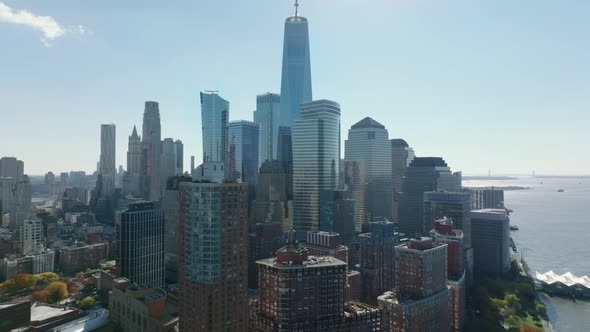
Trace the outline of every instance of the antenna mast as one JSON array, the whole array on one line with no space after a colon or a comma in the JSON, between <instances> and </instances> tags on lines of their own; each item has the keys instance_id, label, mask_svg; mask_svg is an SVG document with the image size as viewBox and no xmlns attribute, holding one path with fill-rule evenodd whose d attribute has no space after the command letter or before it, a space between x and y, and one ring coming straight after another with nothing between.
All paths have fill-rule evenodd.
<instances>
[{"instance_id":1,"label":"antenna mast","mask_svg":"<svg viewBox=\"0 0 590 332\"><path fill-rule=\"evenodd\" d=\"M298 9L299 5L298 0L295 0L295 18L298 18Z\"/></svg>"}]
</instances>

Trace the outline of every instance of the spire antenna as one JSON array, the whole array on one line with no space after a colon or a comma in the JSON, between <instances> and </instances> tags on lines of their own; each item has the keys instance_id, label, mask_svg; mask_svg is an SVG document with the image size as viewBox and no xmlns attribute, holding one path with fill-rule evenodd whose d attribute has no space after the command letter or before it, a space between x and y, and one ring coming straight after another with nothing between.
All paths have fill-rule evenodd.
<instances>
[{"instance_id":1,"label":"spire antenna","mask_svg":"<svg viewBox=\"0 0 590 332\"><path fill-rule=\"evenodd\" d=\"M298 0L295 0L295 18L299 17L298 16L298 9L299 5Z\"/></svg>"}]
</instances>

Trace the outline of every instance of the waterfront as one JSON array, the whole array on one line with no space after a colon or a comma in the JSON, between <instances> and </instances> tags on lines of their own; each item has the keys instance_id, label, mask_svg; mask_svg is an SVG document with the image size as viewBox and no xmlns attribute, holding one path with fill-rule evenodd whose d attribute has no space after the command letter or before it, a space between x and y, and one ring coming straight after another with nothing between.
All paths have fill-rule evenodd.
<instances>
[{"instance_id":1,"label":"waterfront","mask_svg":"<svg viewBox=\"0 0 590 332\"><path fill-rule=\"evenodd\" d=\"M511 224L518 225L520 230L511 233L519 251L523 253L532 273L538 271L543 273L552 270L560 274L567 272L580 276L590 274L590 245L588 241L590 222L590 178L543 178L521 177L516 180L476 180L464 181L464 185L469 187L494 186L514 186L531 187L527 190L505 191L505 205L514 211L511 215ZM590 330L590 303L582 301L574 303L566 299L544 297L552 323L558 332L577 332ZM565 192L557 192L561 188Z\"/></svg>"}]
</instances>

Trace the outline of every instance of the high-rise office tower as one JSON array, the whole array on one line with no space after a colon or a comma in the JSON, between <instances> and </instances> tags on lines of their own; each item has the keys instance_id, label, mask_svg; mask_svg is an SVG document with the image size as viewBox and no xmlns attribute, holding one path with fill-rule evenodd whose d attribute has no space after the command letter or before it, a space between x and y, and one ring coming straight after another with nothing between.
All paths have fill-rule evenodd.
<instances>
[{"instance_id":1,"label":"high-rise office tower","mask_svg":"<svg viewBox=\"0 0 590 332\"><path fill-rule=\"evenodd\" d=\"M168 179L162 202L162 208L164 212L165 226L165 273L167 282L174 283L178 283L178 277L180 234L180 221L181 197L180 184L186 182L192 182L191 176L175 176Z\"/></svg>"},{"instance_id":2,"label":"high-rise office tower","mask_svg":"<svg viewBox=\"0 0 590 332\"><path fill-rule=\"evenodd\" d=\"M257 96L257 104L256 109L254 112L254 122L259 125L260 130L259 141L259 154L258 158L259 162L258 168L266 160L270 161L273 160L278 159L278 139L280 120L280 95L271 93L262 94Z\"/></svg>"},{"instance_id":3,"label":"high-rise office tower","mask_svg":"<svg viewBox=\"0 0 590 332\"><path fill-rule=\"evenodd\" d=\"M183 144L181 140L176 140L174 143L175 147L176 157L176 171L175 173L180 175L185 173L184 172L184 148Z\"/></svg>"},{"instance_id":4,"label":"high-rise office tower","mask_svg":"<svg viewBox=\"0 0 590 332\"><path fill-rule=\"evenodd\" d=\"M505 209L485 209L472 211L471 216L472 238L474 269L475 276L496 276L508 272L510 265L510 219Z\"/></svg>"},{"instance_id":5,"label":"high-rise office tower","mask_svg":"<svg viewBox=\"0 0 590 332\"><path fill-rule=\"evenodd\" d=\"M258 160L259 156L259 125L249 121L241 120L230 122L228 126L228 156L227 165L228 179L233 181L246 182L253 188L255 186L257 177L259 164Z\"/></svg>"},{"instance_id":6,"label":"high-rise office tower","mask_svg":"<svg viewBox=\"0 0 590 332\"><path fill-rule=\"evenodd\" d=\"M338 185L338 176L340 156L340 106L336 102L324 100L301 104L301 115L294 125L293 130L293 184L294 226L298 239L305 239L307 231L315 231L320 230L319 220L320 204L320 193L324 190L336 189Z\"/></svg>"},{"instance_id":7,"label":"high-rise office tower","mask_svg":"<svg viewBox=\"0 0 590 332\"><path fill-rule=\"evenodd\" d=\"M312 101L312 88L308 22L306 18L299 16L298 9L298 3L296 7L295 15L286 19L284 33L284 41L282 67L281 93L280 106L281 118L280 125L286 127L292 127L299 117L301 104Z\"/></svg>"},{"instance_id":8,"label":"high-rise office tower","mask_svg":"<svg viewBox=\"0 0 590 332\"><path fill-rule=\"evenodd\" d=\"M363 224L370 222L374 218L380 217L391 218L393 194L391 179L392 170L391 147L387 129L381 124L369 117L367 117L352 126L348 133L348 138L345 142L345 162L358 162L361 185L352 188L352 194L357 203L356 207L357 229L361 228Z\"/></svg>"},{"instance_id":9,"label":"high-rise office tower","mask_svg":"<svg viewBox=\"0 0 590 332\"><path fill-rule=\"evenodd\" d=\"M426 228L430 223L430 229L434 229L434 222L445 217L452 221L453 227L462 231L464 235L464 245L465 249L471 248L471 202L469 193L463 192L457 192L438 191L434 192L425 192L423 197L424 207L424 223Z\"/></svg>"},{"instance_id":10,"label":"high-rise office tower","mask_svg":"<svg viewBox=\"0 0 590 332\"><path fill-rule=\"evenodd\" d=\"M428 235L432 227L431 221L425 224L423 215L424 197L425 192L440 190L445 190L455 192L460 191L461 183L460 178L457 173L453 174L450 169L442 158L434 157L421 157L414 159L407 170L403 183L403 191L400 196L400 210L399 231L405 234L409 237L413 237L417 235Z\"/></svg>"},{"instance_id":11,"label":"high-rise office tower","mask_svg":"<svg viewBox=\"0 0 590 332\"><path fill-rule=\"evenodd\" d=\"M288 199L287 184L287 175L283 166L283 163L277 160L266 161L261 165L257 179L256 192L256 199L252 202L251 215L251 225L276 221L280 222L285 232L292 230L292 201Z\"/></svg>"},{"instance_id":12,"label":"high-rise office tower","mask_svg":"<svg viewBox=\"0 0 590 332\"><path fill-rule=\"evenodd\" d=\"M500 189L496 189L494 187L490 188L470 188L465 190L471 194L472 208L473 210L486 209L500 209L504 208L504 191Z\"/></svg>"},{"instance_id":13,"label":"high-rise office tower","mask_svg":"<svg viewBox=\"0 0 590 332\"><path fill-rule=\"evenodd\" d=\"M415 157L414 151L404 139L391 139L392 174L393 198L392 209L393 207L392 216L392 221L396 223L399 222L399 215L400 193L402 192L403 180L407 170L410 164Z\"/></svg>"},{"instance_id":14,"label":"high-rise office tower","mask_svg":"<svg viewBox=\"0 0 590 332\"><path fill-rule=\"evenodd\" d=\"M47 172L44 179L44 183L47 185L53 185L55 182L55 174L53 172L49 171L50 172Z\"/></svg>"},{"instance_id":15,"label":"high-rise office tower","mask_svg":"<svg viewBox=\"0 0 590 332\"><path fill-rule=\"evenodd\" d=\"M144 162L143 145L141 141L141 138L137 133L136 127L134 126L132 133L128 140L127 165L127 171L123 180L123 190L125 194L130 193L141 198L142 192L143 182Z\"/></svg>"},{"instance_id":16,"label":"high-rise office tower","mask_svg":"<svg viewBox=\"0 0 590 332\"><path fill-rule=\"evenodd\" d=\"M278 250L275 257L264 259L258 261L259 287L260 298L256 324L259 331L272 332L303 331L380 331L380 314L376 308L357 302L345 302L347 285L347 267L344 262L329 256L311 256L308 250L291 241L285 247Z\"/></svg>"},{"instance_id":17,"label":"high-rise office tower","mask_svg":"<svg viewBox=\"0 0 590 332\"><path fill-rule=\"evenodd\" d=\"M183 146L182 141L178 140L175 141L171 138L167 138L162 141L161 169L161 178L160 180L165 192L169 178L183 174L182 164L179 165L179 160L182 160L183 156Z\"/></svg>"},{"instance_id":18,"label":"high-rise office tower","mask_svg":"<svg viewBox=\"0 0 590 332\"><path fill-rule=\"evenodd\" d=\"M348 197L347 191L340 189L333 190L325 190L320 193L320 231L335 232L341 235L342 241L345 245L349 245L355 233L355 200Z\"/></svg>"},{"instance_id":19,"label":"high-rise office tower","mask_svg":"<svg viewBox=\"0 0 590 332\"><path fill-rule=\"evenodd\" d=\"M275 256L276 251L285 245L286 241L286 237L283 231L283 223L276 221L274 222L260 223L256 223L254 232L249 234L248 270L248 288L253 289L258 289L258 272L256 264L258 260Z\"/></svg>"},{"instance_id":20,"label":"high-rise office tower","mask_svg":"<svg viewBox=\"0 0 590 332\"><path fill-rule=\"evenodd\" d=\"M164 236L165 232L163 211L155 209L153 202L132 203L127 210L120 213L117 228L118 252L117 259L119 276L127 278L135 283L160 288L164 288Z\"/></svg>"},{"instance_id":21,"label":"high-rise office tower","mask_svg":"<svg viewBox=\"0 0 590 332\"><path fill-rule=\"evenodd\" d=\"M248 207L247 188L246 184L234 183L193 182L180 184L181 194L180 226L179 277L180 294L179 299L180 331L247 331L248 327L247 267L248 263L248 254L247 211Z\"/></svg>"},{"instance_id":22,"label":"high-rise office tower","mask_svg":"<svg viewBox=\"0 0 590 332\"><path fill-rule=\"evenodd\" d=\"M414 239L395 248L396 262L396 289L392 292L386 292L378 298L379 306L382 311L382 330L400 332L406 331L437 332L450 330L449 291L447 287L447 245L435 243L429 237L428 238Z\"/></svg>"},{"instance_id":23,"label":"high-rise office tower","mask_svg":"<svg viewBox=\"0 0 590 332\"><path fill-rule=\"evenodd\" d=\"M10 177L18 180L22 180L24 173L24 162L14 157L2 157L0 160L0 177Z\"/></svg>"},{"instance_id":24,"label":"high-rise office tower","mask_svg":"<svg viewBox=\"0 0 590 332\"><path fill-rule=\"evenodd\" d=\"M377 304L377 298L385 292L393 289L395 285L395 248L398 244L398 234L394 232L395 225L391 222L383 221L369 222L370 232L359 235L360 247L361 298L363 302L371 304Z\"/></svg>"},{"instance_id":25,"label":"high-rise office tower","mask_svg":"<svg viewBox=\"0 0 590 332\"><path fill-rule=\"evenodd\" d=\"M116 166L115 162L116 154L116 128L114 124L103 124L101 127L101 143L100 166L100 174L102 177L102 194L105 196L111 195L114 191L115 187L115 182Z\"/></svg>"},{"instance_id":26,"label":"high-rise office tower","mask_svg":"<svg viewBox=\"0 0 590 332\"><path fill-rule=\"evenodd\" d=\"M152 201L157 201L161 199L162 191L161 177L160 173L161 169L161 156L162 152L161 137L161 129L159 107L159 103L152 101L146 101L143 117L143 147L144 151L145 183L146 181L144 196Z\"/></svg>"},{"instance_id":27,"label":"high-rise office tower","mask_svg":"<svg viewBox=\"0 0 590 332\"><path fill-rule=\"evenodd\" d=\"M464 233L460 230L454 228L451 219L442 219L435 221L433 230L431 233L435 242L447 244L447 271L448 283L450 294L451 322L451 331L458 332L463 330L466 307L466 293L466 271L464 267Z\"/></svg>"},{"instance_id":28,"label":"high-rise office tower","mask_svg":"<svg viewBox=\"0 0 590 332\"><path fill-rule=\"evenodd\" d=\"M292 128L290 127L280 126L279 128L278 139L277 158L286 164L292 163L292 157L293 159L292 150Z\"/></svg>"},{"instance_id":29,"label":"high-rise office tower","mask_svg":"<svg viewBox=\"0 0 590 332\"><path fill-rule=\"evenodd\" d=\"M210 162L226 162L226 156L228 144L228 136L229 102L221 97L215 92L200 93L201 105L202 133L203 147L203 163Z\"/></svg>"}]
</instances>

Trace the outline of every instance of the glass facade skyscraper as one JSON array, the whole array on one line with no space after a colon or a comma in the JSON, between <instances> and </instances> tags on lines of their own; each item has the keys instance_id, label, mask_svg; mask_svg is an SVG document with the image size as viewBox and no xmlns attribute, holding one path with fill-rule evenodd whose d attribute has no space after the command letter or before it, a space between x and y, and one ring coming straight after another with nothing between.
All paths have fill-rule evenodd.
<instances>
[{"instance_id":1,"label":"glass facade skyscraper","mask_svg":"<svg viewBox=\"0 0 590 332\"><path fill-rule=\"evenodd\" d=\"M259 141L259 125L249 121L241 120L230 122L228 126L229 156L227 164L228 179L233 181L246 182L255 186L258 171Z\"/></svg>"},{"instance_id":2,"label":"glass facade skyscraper","mask_svg":"<svg viewBox=\"0 0 590 332\"><path fill-rule=\"evenodd\" d=\"M115 155L116 147L116 128L114 124L103 124L101 127L101 143L100 166L100 172L102 184L102 195L110 195L114 192L115 186L115 181L116 165L115 161L116 153Z\"/></svg>"},{"instance_id":3,"label":"glass facade skyscraper","mask_svg":"<svg viewBox=\"0 0 590 332\"><path fill-rule=\"evenodd\" d=\"M202 131L203 151L203 163L208 162L225 162L227 149L227 128L229 116L229 102L215 93L200 93L201 105Z\"/></svg>"},{"instance_id":4,"label":"glass facade skyscraper","mask_svg":"<svg viewBox=\"0 0 590 332\"><path fill-rule=\"evenodd\" d=\"M312 101L312 90L308 23L307 19L298 15L297 11L294 16L287 18L285 23L281 88L281 126L292 127L299 114L301 104Z\"/></svg>"},{"instance_id":5,"label":"glass facade skyscraper","mask_svg":"<svg viewBox=\"0 0 590 332\"><path fill-rule=\"evenodd\" d=\"M399 222L399 206L400 194L402 191L403 179L410 164L415 157L414 151L405 140L397 138L399 139L392 139L391 142L392 186L393 186L392 221L396 223Z\"/></svg>"},{"instance_id":6,"label":"glass facade skyscraper","mask_svg":"<svg viewBox=\"0 0 590 332\"><path fill-rule=\"evenodd\" d=\"M117 226L118 252L117 260L118 264L119 276L125 277L138 284L143 284L155 287L162 288L164 285L165 270L164 265L164 216L162 210L155 209L153 202L144 202L130 205L127 211L121 213L119 222Z\"/></svg>"},{"instance_id":7,"label":"glass facade skyscraper","mask_svg":"<svg viewBox=\"0 0 590 332\"><path fill-rule=\"evenodd\" d=\"M248 295L247 291L248 271L248 202L247 185L237 183L226 183L184 182L179 184L180 193L179 236L179 331L229 331L244 332L248 330Z\"/></svg>"},{"instance_id":8,"label":"glass facade skyscraper","mask_svg":"<svg viewBox=\"0 0 590 332\"><path fill-rule=\"evenodd\" d=\"M424 193L431 191L444 190L456 192L460 190L461 184L460 176L453 174L443 159L438 157L422 157L414 159L407 170L403 183L403 191L400 195L400 210L399 231L409 237L413 237L417 235L427 235L432 228L432 221L425 225L423 212L424 200Z\"/></svg>"},{"instance_id":9,"label":"glass facade skyscraper","mask_svg":"<svg viewBox=\"0 0 590 332\"><path fill-rule=\"evenodd\" d=\"M259 154L258 158L259 162L258 168L266 160L270 161L273 160L278 159L278 144L280 117L280 95L271 93L260 95L257 96L257 103L256 110L254 113L254 122L259 125L260 130L259 139Z\"/></svg>"},{"instance_id":10,"label":"glass facade skyscraper","mask_svg":"<svg viewBox=\"0 0 590 332\"><path fill-rule=\"evenodd\" d=\"M307 231L320 231L319 218L320 193L324 190L336 189L338 185L338 176L340 157L340 107L338 103L326 100L320 100L301 105L301 116L295 123L293 129L293 182L294 228L297 232L297 237L305 238Z\"/></svg>"},{"instance_id":11,"label":"glass facade skyscraper","mask_svg":"<svg viewBox=\"0 0 590 332\"><path fill-rule=\"evenodd\" d=\"M367 223L378 217L390 218L392 210L391 204L393 191L391 187L391 148L387 130L382 124L369 117L367 117L352 126L348 133L348 138L345 142L345 162L358 162L360 184L352 189L353 196L357 203L356 208L356 228L359 232L363 224Z\"/></svg>"}]
</instances>

